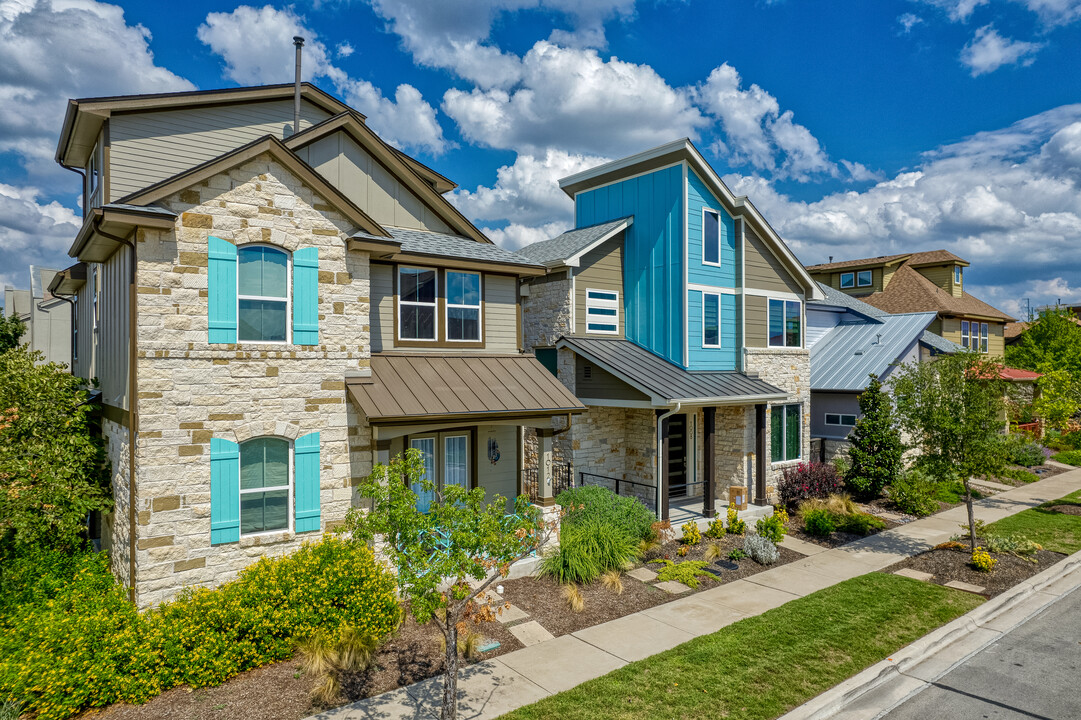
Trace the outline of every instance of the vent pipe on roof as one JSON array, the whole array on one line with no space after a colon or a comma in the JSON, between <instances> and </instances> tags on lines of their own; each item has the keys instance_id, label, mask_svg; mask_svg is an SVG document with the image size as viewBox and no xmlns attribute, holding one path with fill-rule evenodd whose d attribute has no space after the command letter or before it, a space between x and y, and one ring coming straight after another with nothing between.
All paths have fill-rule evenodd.
<instances>
[{"instance_id":1,"label":"vent pipe on roof","mask_svg":"<svg viewBox=\"0 0 1081 720\"><path fill-rule=\"evenodd\" d=\"M833 256L829 256L828 262L831 263L833 262Z\"/></svg>"},{"instance_id":2,"label":"vent pipe on roof","mask_svg":"<svg viewBox=\"0 0 1081 720\"><path fill-rule=\"evenodd\" d=\"M295 54L294 112L293 134L299 133L300 129L301 76L301 68L302 48L305 41L303 37L298 36L294 36L293 41L296 49Z\"/></svg>"}]
</instances>

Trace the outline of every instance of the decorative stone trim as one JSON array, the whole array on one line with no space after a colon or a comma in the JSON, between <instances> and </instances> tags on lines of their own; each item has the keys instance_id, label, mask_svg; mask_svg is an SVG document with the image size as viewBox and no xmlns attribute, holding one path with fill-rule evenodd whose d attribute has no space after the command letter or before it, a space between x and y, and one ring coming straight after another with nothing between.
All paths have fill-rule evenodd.
<instances>
[{"instance_id":1,"label":"decorative stone trim","mask_svg":"<svg viewBox=\"0 0 1081 720\"><path fill-rule=\"evenodd\" d=\"M270 436L284 437L294 441L300 436L301 430L296 423L284 421L252 421L239 426L233 429L233 434L237 443L241 443L256 437Z\"/></svg>"}]
</instances>

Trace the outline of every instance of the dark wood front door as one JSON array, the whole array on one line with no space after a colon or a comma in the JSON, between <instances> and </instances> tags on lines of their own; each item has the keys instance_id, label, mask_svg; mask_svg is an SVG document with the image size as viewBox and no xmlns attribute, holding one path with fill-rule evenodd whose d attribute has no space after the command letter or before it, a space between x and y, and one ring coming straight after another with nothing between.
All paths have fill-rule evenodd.
<instances>
[{"instance_id":1,"label":"dark wood front door","mask_svg":"<svg viewBox=\"0 0 1081 720\"><path fill-rule=\"evenodd\" d=\"M687 416L684 414L674 415L667 419L668 427L668 452L666 460L667 464L668 492L668 497L684 497L687 493L687 455L688 445Z\"/></svg>"}]
</instances>

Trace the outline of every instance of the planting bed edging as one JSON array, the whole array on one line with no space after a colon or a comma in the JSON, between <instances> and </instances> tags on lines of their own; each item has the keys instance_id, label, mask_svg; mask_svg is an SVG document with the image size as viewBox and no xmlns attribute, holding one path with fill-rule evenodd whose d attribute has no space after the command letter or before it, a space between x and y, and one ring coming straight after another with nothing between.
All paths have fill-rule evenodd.
<instances>
[{"instance_id":1,"label":"planting bed edging","mask_svg":"<svg viewBox=\"0 0 1081 720\"><path fill-rule=\"evenodd\" d=\"M902 649L889 658L876 664L784 715L778 720L816 720L879 717L944 675L964 660L996 641L1003 635L1039 613L1065 595L1081 587L1081 550Z\"/></svg>"}]
</instances>

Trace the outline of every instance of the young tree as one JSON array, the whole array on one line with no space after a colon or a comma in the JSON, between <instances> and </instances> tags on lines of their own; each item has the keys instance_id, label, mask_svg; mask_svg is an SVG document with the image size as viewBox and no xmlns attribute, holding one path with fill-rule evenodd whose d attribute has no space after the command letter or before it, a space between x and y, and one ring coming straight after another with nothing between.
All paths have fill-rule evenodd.
<instances>
[{"instance_id":1,"label":"young tree","mask_svg":"<svg viewBox=\"0 0 1081 720\"><path fill-rule=\"evenodd\" d=\"M25 323L13 313L9 317L5 317L0 311L0 352L4 352L18 346L21 336L25 333L26 327Z\"/></svg>"},{"instance_id":2,"label":"young tree","mask_svg":"<svg viewBox=\"0 0 1081 720\"><path fill-rule=\"evenodd\" d=\"M1059 430L1065 429L1070 419L1076 416L1081 409L1081 377L1075 377L1061 369L1048 369L1038 380L1036 384L1039 390L1037 397L1033 400L1032 407L1038 418L1042 419L1049 427Z\"/></svg>"},{"instance_id":3,"label":"young tree","mask_svg":"<svg viewBox=\"0 0 1081 720\"><path fill-rule=\"evenodd\" d=\"M80 542L89 512L108 510L112 505L104 446L99 434L92 431L91 422L94 406L89 403L89 394L79 378L73 377L59 364L40 364L44 356L23 346L0 353L0 550L7 551L14 547L37 546L70 549Z\"/></svg>"},{"instance_id":4,"label":"young tree","mask_svg":"<svg viewBox=\"0 0 1081 720\"><path fill-rule=\"evenodd\" d=\"M882 384L876 375L870 374L870 384L859 397L859 406L862 414L851 434L851 447L848 454L851 466L845 476L845 484L861 496L874 498L880 494L884 486L892 484L900 474L902 467L903 446L893 412L892 399L882 388Z\"/></svg>"},{"instance_id":5,"label":"young tree","mask_svg":"<svg viewBox=\"0 0 1081 720\"><path fill-rule=\"evenodd\" d=\"M1077 381L1081 383L1081 329L1072 313L1065 309L1054 308L1041 311L1025 331L1018 342L1006 348L1005 361L1010 366L1044 373L1059 369L1068 373Z\"/></svg>"},{"instance_id":6,"label":"young tree","mask_svg":"<svg viewBox=\"0 0 1081 720\"><path fill-rule=\"evenodd\" d=\"M479 599L487 588L500 577L507 577L511 563L529 556L547 542L554 528L542 522L540 511L520 495L514 502L514 514L506 514L506 500L498 494L485 503L484 490L448 485L439 492L425 475L421 453L412 448L386 465L378 464L358 488L361 496L371 499L371 509L353 508L348 514L342 531L387 557L397 569L399 588L418 624L435 620L446 641L442 719L455 720L457 708L458 634L464 627L464 620L472 614L488 615L492 612L487 602ZM419 512L414 485L436 495L427 513Z\"/></svg>"},{"instance_id":7,"label":"young tree","mask_svg":"<svg viewBox=\"0 0 1081 720\"><path fill-rule=\"evenodd\" d=\"M999 378L1000 365L984 360L976 353L959 353L954 355L943 355L933 361L907 364L893 377L892 386L900 422L922 453L917 462L939 481L960 476L964 486L969 525L970 550L975 551L975 527L970 480L975 475L987 476L1001 471L1006 466L1005 447L1001 436L1005 406L1006 383Z\"/></svg>"}]
</instances>

